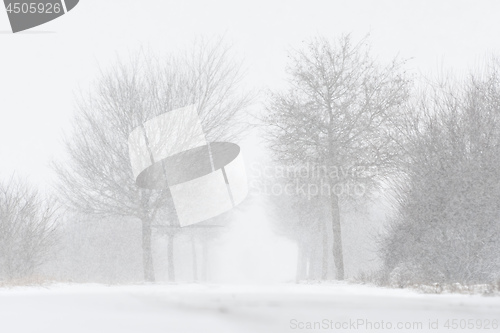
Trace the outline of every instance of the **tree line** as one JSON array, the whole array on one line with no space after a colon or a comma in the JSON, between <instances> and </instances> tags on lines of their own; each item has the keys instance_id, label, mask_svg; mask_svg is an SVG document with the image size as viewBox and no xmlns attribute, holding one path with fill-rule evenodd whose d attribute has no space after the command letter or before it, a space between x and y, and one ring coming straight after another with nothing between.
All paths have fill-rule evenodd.
<instances>
[{"instance_id":1,"label":"tree line","mask_svg":"<svg viewBox=\"0 0 500 333\"><path fill-rule=\"evenodd\" d=\"M500 279L500 262L498 258L500 223L500 168L498 159L500 132L500 87L498 62L492 60L481 70L476 70L465 76L422 86L422 80L407 72L405 60L395 58L385 63L375 59L367 38L356 41L348 34L334 39L319 37L309 39L288 54L285 87L260 94L261 103L255 103L257 95L243 89L244 77L241 64L222 40L198 43L187 52L160 57L143 53L128 61L121 60L107 70L103 70L90 89L79 95L71 132L65 139L67 161L53 164L58 180L55 189L61 206L79 215L94 219L121 218L138 220L141 224L143 280L155 282L152 241L156 229L168 237L168 280L175 281L175 238L182 234L204 234L202 252L208 251L209 239L224 230L210 228L215 223L230 223L230 213L201 225L198 230L179 227L168 188L160 191L141 189L135 183L129 160L128 136L133 129L161 113L195 103L208 141L239 140L247 133L256 133L260 136L273 166L307 170L268 180L293 192L267 195L266 205L275 230L298 244L297 279L346 279L344 229L350 222L348 211L374 202L381 196L391 203L389 224L377 235L378 245L376 251L381 264L375 275L379 281L400 285L434 282L483 283ZM38 198L35 190L12 179L0 186L0 239L2 276L32 275L57 242L55 203ZM193 258L193 274L199 275L198 266L207 267L206 254ZM250 105L258 106L257 118L248 114ZM307 189L307 193L292 190L301 186ZM201 238L193 236L193 244ZM312 263L318 263L313 273Z\"/></svg>"}]
</instances>

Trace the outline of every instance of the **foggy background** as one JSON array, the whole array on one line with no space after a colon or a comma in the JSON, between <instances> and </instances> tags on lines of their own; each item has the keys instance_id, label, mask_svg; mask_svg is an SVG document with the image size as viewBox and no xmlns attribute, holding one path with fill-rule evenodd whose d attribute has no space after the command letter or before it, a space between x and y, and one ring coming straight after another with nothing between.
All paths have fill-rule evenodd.
<instances>
[{"instance_id":1,"label":"foggy background","mask_svg":"<svg viewBox=\"0 0 500 333\"><path fill-rule=\"evenodd\" d=\"M223 36L243 62L246 71L245 84L247 88L257 90L283 87L287 52L292 48L299 48L305 39L315 35L334 36L350 32L355 40L368 35L375 57L383 62L397 55L400 59L409 59L406 68L417 75L437 75L448 72L461 73L483 61L485 55L499 51L500 41L495 35L500 31L498 16L500 5L497 1L259 1L246 2L222 1L152 1L84 0L70 13L35 29L15 35L11 34L6 12L0 11L0 158L0 177L7 178L13 174L26 178L49 193L56 178L49 164L55 160L64 163L63 134L70 134L70 122L74 109L75 94L88 90L101 71L106 71L119 57L123 60L141 50L157 54L174 53L187 47L198 37ZM139 232L140 223L116 218L103 221L82 221L69 215L62 220L63 248L44 269L49 276L76 281L133 282L142 280ZM210 245L210 269L206 273L210 281L235 282L294 281L298 248L291 241L274 233L269 221L270 217L263 204L254 202L250 209L244 207L234 213L234 221L229 232L215 238ZM352 277L363 271L371 271L378 266L373 236L386 222L387 208L382 201L362 211L353 212L343 231L346 275ZM253 130L241 143L250 180L252 176L252 165L268 158L258 134ZM165 280L165 239L160 232L154 235L153 250L157 280ZM192 281L190 262L177 256L178 281ZM189 253L192 245L181 236L176 239L176 254ZM255 114L259 114L261 106L258 101L250 109Z\"/></svg>"}]
</instances>

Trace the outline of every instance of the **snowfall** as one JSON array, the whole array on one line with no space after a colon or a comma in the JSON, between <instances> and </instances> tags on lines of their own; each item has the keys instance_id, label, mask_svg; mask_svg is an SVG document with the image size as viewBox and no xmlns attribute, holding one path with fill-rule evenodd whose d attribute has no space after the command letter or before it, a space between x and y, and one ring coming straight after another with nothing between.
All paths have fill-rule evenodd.
<instances>
[{"instance_id":1,"label":"snowfall","mask_svg":"<svg viewBox=\"0 0 500 333\"><path fill-rule=\"evenodd\" d=\"M139 332L197 332L237 333L244 332L260 333L269 332L372 332L376 331L417 332L491 332L500 331L494 323L500 321L500 298L477 295L442 294L425 294L409 290L381 288L372 286L343 283L325 284L228 285L176 284L161 284L121 286L63 284L40 287L17 287L0 289L0 332L49 332L53 333L104 332L134 333Z\"/></svg>"}]
</instances>

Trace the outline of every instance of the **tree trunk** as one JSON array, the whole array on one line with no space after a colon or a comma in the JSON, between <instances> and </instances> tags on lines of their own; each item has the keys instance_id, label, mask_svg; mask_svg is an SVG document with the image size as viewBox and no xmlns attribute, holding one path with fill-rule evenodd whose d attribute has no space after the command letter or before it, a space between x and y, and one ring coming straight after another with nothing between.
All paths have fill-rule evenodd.
<instances>
[{"instance_id":1,"label":"tree trunk","mask_svg":"<svg viewBox=\"0 0 500 333\"><path fill-rule=\"evenodd\" d=\"M208 281L208 270L209 262L208 253L209 249L208 248L208 241L206 233L203 237L202 246L202 254L201 252L202 260L202 264L201 279L204 283Z\"/></svg>"},{"instance_id":2,"label":"tree trunk","mask_svg":"<svg viewBox=\"0 0 500 333\"><path fill-rule=\"evenodd\" d=\"M333 231L333 254L336 272L335 278L338 280L344 280L344 269L343 254L341 232L340 214L339 205L339 199L337 195L332 192L330 196L331 198L332 229Z\"/></svg>"},{"instance_id":3,"label":"tree trunk","mask_svg":"<svg viewBox=\"0 0 500 333\"><path fill-rule=\"evenodd\" d=\"M297 262L296 275L296 282L298 283L303 280L305 279L306 273L306 267L307 261L305 253L305 250L303 245L298 244Z\"/></svg>"},{"instance_id":4,"label":"tree trunk","mask_svg":"<svg viewBox=\"0 0 500 333\"><path fill-rule=\"evenodd\" d=\"M143 261L143 265L144 277L145 281L150 282L155 282L155 278L153 261L152 250L152 234L151 221L147 220L142 220L142 239Z\"/></svg>"},{"instance_id":5,"label":"tree trunk","mask_svg":"<svg viewBox=\"0 0 500 333\"><path fill-rule=\"evenodd\" d=\"M191 235L192 255L192 265L193 277L193 281L196 282L198 281L198 263L196 251L196 239L194 235L194 234Z\"/></svg>"},{"instance_id":6,"label":"tree trunk","mask_svg":"<svg viewBox=\"0 0 500 333\"><path fill-rule=\"evenodd\" d=\"M326 220L325 220L321 222L322 228L321 226L322 238L322 251L323 249L322 258L322 280L327 280L328 278L329 255L328 239L328 235L326 223Z\"/></svg>"},{"instance_id":7,"label":"tree trunk","mask_svg":"<svg viewBox=\"0 0 500 333\"><path fill-rule=\"evenodd\" d=\"M174 241L175 233L172 231L168 233L168 246L167 250L168 270L168 281L170 282L174 282L175 280L174 259Z\"/></svg>"},{"instance_id":8,"label":"tree trunk","mask_svg":"<svg viewBox=\"0 0 500 333\"><path fill-rule=\"evenodd\" d=\"M305 257L304 258L304 278L306 281L310 281L311 279L311 258L310 251L307 251L307 253Z\"/></svg>"}]
</instances>

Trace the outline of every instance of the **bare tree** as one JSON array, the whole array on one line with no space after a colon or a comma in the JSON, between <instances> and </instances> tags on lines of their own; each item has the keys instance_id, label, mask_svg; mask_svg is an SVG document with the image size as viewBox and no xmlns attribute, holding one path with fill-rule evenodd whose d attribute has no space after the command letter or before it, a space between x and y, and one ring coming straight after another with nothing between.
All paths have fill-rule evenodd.
<instances>
[{"instance_id":1,"label":"bare tree","mask_svg":"<svg viewBox=\"0 0 500 333\"><path fill-rule=\"evenodd\" d=\"M445 84L426 92L408 111L406 125L400 128L404 134L402 144L404 150L400 163L403 172L394 184L397 214L382 245L382 252L386 273L390 275L391 282L397 285L410 283L459 282L463 283L488 282L500 276L500 261L498 255L500 228L500 163L500 72L498 63L489 63L485 73L472 73L467 79Z\"/></svg>"},{"instance_id":2,"label":"bare tree","mask_svg":"<svg viewBox=\"0 0 500 333\"><path fill-rule=\"evenodd\" d=\"M144 52L127 64L120 61L110 71L103 71L97 81L94 89L79 98L73 125L73 134L65 141L69 159L68 163L56 165L55 169L60 177L59 192L69 206L83 213L101 216L121 216L134 217L141 221L144 275L147 281L154 281L154 269L151 249L152 227L153 223L167 223L174 227L178 225L172 206L169 189L151 190L139 188L135 183L129 157L128 137L132 131L146 121L166 112L195 103L208 141L232 139L243 126L241 112L250 102L250 96L240 92L238 86L242 78L241 66L233 57L221 39L214 42L198 41L191 50L179 55L172 55L159 58ZM173 235L179 228L169 228L169 278L174 280L173 261Z\"/></svg>"},{"instance_id":3,"label":"bare tree","mask_svg":"<svg viewBox=\"0 0 500 333\"><path fill-rule=\"evenodd\" d=\"M288 169L276 164L268 167L275 167L276 173L266 175L262 174L256 184L266 196L266 201L269 211L272 215L272 227L277 234L289 238L296 243L298 250L296 281L321 279L326 280L328 276L330 252L328 247L329 241L328 223L330 214L327 208L328 198L318 193L303 192L298 189L302 186L319 186L318 182L308 177L300 177L293 166Z\"/></svg>"},{"instance_id":4,"label":"bare tree","mask_svg":"<svg viewBox=\"0 0 500 333\"><path fill-rule=\"evenodd\" d=\"M45 200L32 186L13 177L7 181L0 183L0 275L4 278L11 280L13 279L30 277L40 265L46 262L57 241L56 232L56 206L53 200Z\"/></svg>"},{"instance_id":5,"label":"bare tree","mask_svg":"<svg viewBox=\"0 0 500 333\"><path fill-rule=\"evenodd\" d=\"M381 66L372 60L365 39L356 45L352 43L350 36L342 36L334 44L323 38L309 40L302 49L291 51L290 56L288 90L284 92L272 92L267 108L268 113L264 120L268 128L270 147L279 162L286 165L307 165L311 169L325 170L322 178L329 187L329 202L331 214L331 227L333 231L333 254L336 270L336 278L340 280L344 279L344 268L342 246L340 200L354 197L351 190L356 185L361 186L366 193L375 186L394 166L393 160L394 146L389 131L391 124L391 117L397 117L398 109L406 101L408 94L408 81L401 69L402 63L395 60L387 66Z\"/></svg>"}]
</instances>

